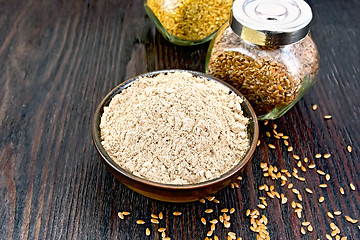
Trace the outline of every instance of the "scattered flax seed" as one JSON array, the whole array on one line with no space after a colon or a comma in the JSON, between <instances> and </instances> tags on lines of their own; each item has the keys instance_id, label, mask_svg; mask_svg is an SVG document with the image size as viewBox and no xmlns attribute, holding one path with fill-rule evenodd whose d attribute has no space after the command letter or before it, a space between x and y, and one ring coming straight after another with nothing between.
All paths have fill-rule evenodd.
<instances>
[{"instance_id":1,"label":"scattered flax seed","mask_svg":"<svg viewBox=\"0 0 360 240\"><path fill-rule=\"evenodd\" d=\"M215 196L209 196L205 198L209 201L213 201L215 198Z\"/></svg>"},{"instance_id":2,"label":"scattered flax seed","mask_svg":"<svg viewBox=\"0 0 360 240\"><path fill-rule=\"evenodd\" d=\"M224 221L224 227L226 228L230 228L231 223L227 221Z\"/></svg>"},{"instance_id":3,"label":"scattered flax seed","mask_svg":"<svg viewBox=\"0 0 360 240\"><path fill-rule=\"evenodd\" d=\"M231 208L229 211L230 215L231 214L235 212L235 208Z\"/></svg>"},{"instance_id":4,"label":"scattered flax seed","mask_svg":"<svg viewBox=\"0 0 360 240\"><path fill-rule=\"evenodd\" d=\"M163 237L162 240L171 240L171 238L169 237Z\"/></svg>"},{"instance_id":5,"label":"scattered flax seed","mask_svg":"<svg viewBox=\"0 0 360 240\"><path fill-rule=\"evenodd\" d=\"M359 221L351 218L352 217L346 216L345 215L345 219L349 222L354 224L358 222Z\"/></svg>"},{"instance_id":6,"label":"scattered flax seed","mask_svg":"<svg viewBox=\"0 0 360 240\"><path fill-rule=\"evenodd\" d=\"M173 212L173 215L175 216L179 216L183 213L179 212Z\"/></svg>"},{"instance_id":7,"label":"scattered flax seed","mask_svg":"<svg viewBox=\"0 0 360 240\"><path fill-rule=\"evenodd\" d=\"M332 237L328 234L325 235L328 240L332 240Z\"/></svg>"},{"instance_id":8,"label":"scattered flax seed","mask_svg":"<svg viewBox=\"0 0 360 240\"><path fill-rule=\"evenodd\" d=\"M233 182L233 184L236 188L240 188L241 187L237 184L239 183Z\"/></svg>"},{"instance_id":9,"label":"scattered flax seed","mask_svg":"<svg viewBox=\"0 0 360 240\"><path fill-rule=\"evenodd\" d=\"M344 194L345 193L343 188L341 186L340 188L340 192L343 196Z\"/></svg>"},{"instance_id":10,"label":"scattered flax seed","mask_svg":"<svg viewBox=\"0 0 360 240\"><path fill-rule=\"evenodd\" d=\"M306 192L310 193L311 195L313 192L311 189L307 188L305 188Z\"/></svg>"},{"instance_id":11,"label":"scattered flax seed","mask_svg":"<svg viewBox=\"0 0 360 240\"><path fill-rule=\"evenodd\" d=\"M289 142L286 140L284 140L284 144L285 146L289 146Z\"/></svg>"},{"instance_id":12,"label":"scattered flax seed","mask_svg":"<svg viewBox=\"0 0 360 240\"><path fill-rule=\"evenodd\" d=\"M213 209L207 209L206 208L205 213L212 213L213 211Z\"/></svg>"},{"instance_id":13,"label":"scattered flax seed","mask_svg":"<svg viewBox=\"0 0 360 240\"><path fill-rule=\"evenodd\" d=\"M238 178L237 176L237 180L241 181L242 179L242 177L240 175Z\"/></svg>"},{"instance_id":14,"label":"scattered flax seed","mask_svg":"<svg viewBox=\"0 0 360 240\"><path fill-rule=\"evenodd\" d=\"M122 212L118 212L118 216L120 219L124 219L124 216Z\"/></svg>"},{"instance_id":15,"label":"scattered flax seed","mask_svg":"<svg viewBox=\"0 0 360 240\"><path fill-rule=\"evenodd\" d=\"M228 236L232 239L236 239L236 234L233 232L228 232Z\"/></svg>"},{"instance_id":16,"label":"scattered flax seed","mask_svg":"<svg viewBox=\"0 0 360 240\"><path fill-rule=\"evenodd\" d=\"M302 226L309 226L310 224L310 222L302 222Z\"/></svg>"},{"instance_id":17,"label":"scattered flax seed","mask_svg":"<svg viewBox=\"0 0 360 240\"><path fill-rule=\"evenodd\" d=\"M293 156L295 158L293 159L300 160L300 157L299 156L294 154Z\"/></svg>"},{"instance_id":18,"label":"scattered flax seed","mask_svg":"<svg viewBox=\"0 0 360 240\"><path fill-rule=\"evenodd\" d=\"M325 177L326 181L329 181L330 179L331 178L329 174L326 174Z\"/></svg>"},{"instance_id":19,"label":"scattered flax seed","mask_svg":"<svg viewBox=\"0 0 360 240\"><path fill-rule=\"evenodd\" d=\"M206 221L205 218L204 219L202 216L201 221L204 225L206 225Z\"/></svg>"},{"instance_id":20,"label":"scattered flax seed","mask_svg":"<svg viewBox=\"0 0 360 240\"><path fill-rule=\"evenodd\" d=\"M333 214L331 212L327 212L327 216L332 219L334 218Z\"/></svg>"},{"instance_id":21,"label":"scattered flax seed","mask_svg":"<svg viewBox=\"0 0 360 240\"><path fill-rule=\"evenodd\" d=\"M302 201L302 197L301 194L298 194L297 197L299 200L300 201Z\"/></svg>"},{"instance_id":22,"label":"scattered flax seed","mask_svg":"<svg viewBox=\"0 0 360 240\"><path fill-rule=\"evenodd\" d=\"M145 221L141 220L137 220L136 223L142 225L140 224L145 224Z\"/></svg>"},{"instance_id":23,"label":"scattered flax seed","mask_svg":"<svg viewBox=\"0 0 360 240\"><path fill-rule=\"evenodd\" d=\"M204 203L205 203L205 199L199 199L199 202Z\"/></svg>"},{"instance_id":24,"label":"scattered flax seed","mask_svg":"<svg viewBox=\"0 0 360 240\"><path fill-rule=\"evenodd\" d=\"M323 158L324 157L326 159L330 158L331 156L331 154L324 154Z\"/></svg>"},{"instance_id":25,"label":"scattered flax seed","mask_svg":"<svg viewBox=\"0 0 360 240\"><path fill-rule=\"evenodd\" d=\"M319 175L323 175L324 177L325 173L321 170L317 170L317 172Z\"/></svg>"},{"instance_id":26,"label":"scattered flax seed","mask_svg":"<svg viewBox=\"0 0 360 240\"><path fill-rule=\"evenodd\" d=\"M306 163L308 163L308 158L305 157L303 161Z\"/></svg>"},{"instance_id":27,"label":"scattered flax seed","mask_svg":"<svg viewBox=\"0 0 360 240\"><path fill-rule=\"evenodd\" d=\"M249 216L251 212L251 210L249 208L246 212L246 216Z\"/></svg>"},{"instance_id":28,"label":"scattered flax seed","mask_svg":"<svg viewBox=\"0 0 360 240\"><path fill-rule=\"evenodd\" d=\"M319 187L322 188L326 188L327 186L327 184L320 184Z\"/></svg>"},{"instance_id":29,"label":"scattered flax seed","mask_svg":"<svg viewBox=\"0 0 360 240\"><path fill-rule=\"evenodd\" d=\"M318 106L316 104L312 106L312 110L315 111L317 110Z\"/></svg>"},{"instance_id":30,"label":"scattered flax seed","mask_svg":"<svg viewBox=\"0 0 360 240\"><path fill-rule=\"evenodd\" d=\"M161 211L158 216L160 218L158 219L163 219L163 213Z\"/></svg>"},{"instance_id":31,"label":"scattered flax seed","mask_svg":"<svg viewBox=\"0 0 360 240\"><path fill-rule=\"evenodd\" d=\"M256 206L261 209L265 209L267 207L262 204L260 204Z\"/></svg>"},{"instance_id":32,"label":"scattered flax seed","mask_svg":"<svg viewBox=\"0 0 360 240\"><path fill-rule=\"evenodd\" d=\"M321 203L324 202L324 197L322 195L319 199L320 204Z\"/></svg>"},{"instance_id":33,"label":"scattered flax seed","mask_svg":"<svg viewBox=\"0 0 360 240\"><path fill-rule=\"evenodd\" d=\"M293 185L291 182L288 186L288 189L290 189L294 186Z\"/></svg>"},{"instance_id":34,"label":"scattered flax seed","mask_svg":"<svg viewBox=\"0 0 360 240\"><path fill-rule=\"evenodd\" d=\"M161 233L167 230L165 229L167 228L160 228L159 227L158 232L162 232Z\"/></svg>"},{"instance_id":35,"label":"scattered flax seed","mask_svg":"<svg viewBox=\"0 0 360 240\"><path fill-rule=\"evenodd\" d=\"M356 190L355 186L351 183L350 182L350 187L354 192Z\"/></svg>"},{"instance_id":36,"label":"scattered flax seed","mask_svg":"<svg viewBox=\"0 0 360 240\"><path fill-rule=\"evenodd\" d=\"M288 147L287 151L289 152L293 151L293 147L291 146L289 147Z\"/></svg>"},{"instance_id":37,"label":"scattered flax seed","mask_svg":"<svg viewBox=\"0 0 360 240\"><path fill-rule=\"evenodd\" d=\"M156 219L151 219L151 222L155 224L159 224L159 221Z\"/></svg>"},{"instance_id":38,"label":"scattered flax seed","mask_svg":"<svg viewBox=\"0 0 360 240\"><path fill-rule=\"evenodd\" d=\"M266 136L268 137L272 137L271 136L270 132L266 132Z\"/></svg>"},{"instance_id":39,"label":"scattered flax seed","mask_svg":"<svg viewBox=\"0 0 360 240\"><path fill-rule=\"evenodd\" d=\"M269 148L273 149L277 149L276 148L273 144L268 144Z\"/></svg>"},{"instance_id":40,"label":"scattered flax seed","mask_svg":"<svg viewBox=\"0 0 360 240\"><path fill-rule=\"evenodd\" d=\"M303 235L307 234L306 233L305 229L304 229L302 226L300 230Z\"/></svg>"},{"instance_id":41,"label":"scattered flax seed","mask_svg":"<svg viewBox=\"0 0 360 240\"><path fill-rule=\"evenodd\" d=\"M282 135L282 139L286 139L285 140L289 139L289 136L284 135L283 137Z\"/></svg>"},{"instance_id":42,"label":"scattered flax seed","mask_svg":"<svg viewBox=\"0 0 360 240\"><path fill-rule=\"evenodd\" d=\"M259 146L261 142L259 139L257 142L257 145L255 146Z\"/></svg>"},{"instance_id":43,"label":"scattered flax seed","mask_svg":"<svg viewBox=\"0 0 360 240\"><path fill-rule=\"evenodd\" d=\"M218 220L216 219L214 219L210 221L210 223L215 224L219 223L218 222Z\"/></svg>"},{"instance_id":44,"label":"scattered flax seed","mask_svg":"<svg viewBox=\"0 0 360 240\"><path fill-rule=\"evenodd\" d=\"M277 129L277 124L273 124L273 129Z\"/></svg>"},{"instance_id":45,"label":"scattered flax seed","mask_svg":"<svg viewBox=\"0 0 360 240\"><path fill-rule=\"evenodd\" d=\"M296 208L296 203L293 201L292 200L291 206L292 208Z\"/></svg>"},{"instance_id":46,"label":"scattered flax seed","mask_svg":"<svg viewBox=\"0 0 360 240\"><path fill-rule=\"evenodd\" d=\"M157 219L159 217L157 215L153 214L151 214L151 217Z\"/></svg>"},{"instance_id":47,"label":"scattered flax seed","mask_svg":"<svg viewBox=\"0 0 360 240\"><path fill-rule=\"evenodd\" d=\"M326 115L323 117L327 120L331 119L333 117L330 115Z\"/></svg>"},{"instance_id":48,"label":"scattered flax seed","mask_svg":"<svg viewBox=\"0 0 360 240\"><path fill-rule=\"evenodd\" d=\"M213 202L217 204L221 202L217 199L214 199Z\"/></svg>"},{"instance_id":49,"label":"scattered flax seed","mask_svg":"<svg viewBox=\"0 0 360 240\"><path fill-rule=\"evenodd\" d=\"M284 196L281 200L281 203L284 204L286 203L288 199L285 197Z\"/></svg>"},{"instance_id":50,"label":"scattered flax seed","mask_svg":"<svg viewBox=\"0 0 360 240\"><path fill-rule=\"evenodd\" d=\"M211 227L211 231L215 231L215 224L212 224Z\"/></svg>"},{"instance_id":51,"label":"scattered flax seed","mask_svg":"<svg viewBox=\"0 0 360 240\"><path fill-rule=\"evenodd\" d=\"M352 148L349 144L347 147L347 150L350 154L352 152Z\"/></svg>"},{"instance_id":52,"label":"scattered flax seed","mask_svg":"<svg viewBox=\"0 0 360 240\"><path fill-rule=\"evenodd\" d=\"M335 210L334 215L338 216L341 215L341 211L336 211Z\"/></svg>"},{"instance_id":53,"label":"scattered flax seed","mask_svg":"<svg viewBox=\"0 0 360 240\"><path fill-rule=\"evenodd\" d=\"M145 234L147 235L145 236L149 236L151 233L149 228L146 228Z\"/></svg>"},{"instance_id":54,"label":"scattered flax seed","mask_svg":"<svg viewBox=\"0 0 360 240\"><path fill-rule=\"evenodd\" d=\"M312 225L309 225L307 229L308 229L309 232L312 232L313 230L313 229Z\"/></svg>"},{"instance_id":55,"label":"scattered flax seed","mask_svg":"<svg viewBox=\"0 0 360 240\"><path fill-rule=\"evenodd\" d=\"M264 121L264 125L265 127L268 123L268 120Z\"/></svg>"},{"instance_id":56,"label":"scattered flax seed","mask_svg":"<svg viewBox=\"0 0 360 240\"><path fill-rule=\"evenodd\" d=\"M316 165L315 164L311 164L307 167L310 169L312 169L316 167Z\"/></svg>"},{"instance_id":57,"label":"scattered flax seed","mask_svg":"<svg viewBox=\"0 0 360 240\"><path fill-rule=\"evenodd\" d=\"M323 156L321 154L317 154L316 153L315 158L321 158Z\"/></svg>"},{"instance_id":58,"label":"scattered flax seed","mask_svg":"<svg viewBox=\"0 0 360 240\"><path fill-rule=\"evenodd\" d=\"M294 194L300 194L300 193L297 189L293 188L292 191Z\"/></svg>"},{"instance_id":59,"label":"scattered flax seed","mask_svg":"<svg viewBox=\"0 0 360 240\"><path fill-rule=\"evenodd\" d=\"M222 213L227 213L229 210L226 208L222 209L221 210Z\"/></svg>"},{"instance_id":60,"label":"scattered flax seed","mask_svg":"<svg viewBox=\"0 0 360 240\"><path fill-rule=\"evenodd\" d=\"M121 213L125 216L131 215L130 214L130 212L127 212L125 211Z\"/></svg>"},{"instance_id":61,"label":"scattered flax seed","mask_svg":"<svg viewBox=\"0 0 360 240\"><path fill-rule=\"evenodd\" d=\"M300 168L302 165L302 163L300 159L297 163L297 166Z\"/></svg>"}]
</instances>

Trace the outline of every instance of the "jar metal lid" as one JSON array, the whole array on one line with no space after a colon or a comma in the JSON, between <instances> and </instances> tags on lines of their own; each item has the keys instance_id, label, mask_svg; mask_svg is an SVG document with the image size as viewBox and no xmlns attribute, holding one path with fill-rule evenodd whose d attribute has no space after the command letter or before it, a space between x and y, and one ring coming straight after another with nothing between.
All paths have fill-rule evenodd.
<instances>
[{"instance_id":1,"label":"jar metal lid","mask_svg":"<svg viewBox=\"0 0 360 240\"><path fill-rule=\"evenodd\" d=\"M277 46L290 44L298 41L304 38L308 34L312 17L312 12L310 7L304 0L236 0L233 5L232 10L232 15L230 19L232 30L242 38L255 44L263 46Z\"/></svg>"}]
</instances>

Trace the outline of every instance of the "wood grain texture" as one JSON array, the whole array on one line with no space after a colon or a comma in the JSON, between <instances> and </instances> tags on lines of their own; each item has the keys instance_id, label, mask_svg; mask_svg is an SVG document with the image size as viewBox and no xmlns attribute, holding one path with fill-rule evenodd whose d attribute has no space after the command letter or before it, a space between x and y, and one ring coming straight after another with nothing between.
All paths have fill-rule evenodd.
<instances>
[{"instance_id":1,"label":"wood grain texture","mask_svg":"<svg viewBox=\"0 0 360 240\"><path fill-rule=\"evenodd\" d=\"M319 48L320 56L320 72L318 81L311 91L283 117L265 126L261 125L261 143L254 156L252 163L245 169L238 189L226 188L216 194L219 204L211 202L202 203L172 204L151 200L128 189L119 182L105 169L92 143L90 131L90 123L95 109L105 95L113 88L126 79L148 71L173 68L203 71L208 44L192 47L183 47L170 44L156 31L154 25L146 15L141 0L128 1L120 0L104 1L16 0L0 2L0 239L161 239L157 227L166 227L166 234L174 239L204 239L210 228L208 223L205 227L199 220L204 216L209 221L219 215L223 207L234 207L237 211L232 215L230 229L217 225L215 234L225 240L229 230L245 239L256 239L256 235L249 229L250 221L245 215L246 209L255 209L260 202L259 197L268 195L258 189L262 184L273 185L276 190L288 196L288 203L283 205L278 200L267 197L268 208L259 211L269 219L268 230L272 239L325 239L325 234L331 234L330 222L334 222L348 239L360 239L359 223L351 224L345 220L344 215L360 220L360 145L360 86L359 21L360 2L356 0L338 1L334 0L322 1L308 0L314 11L312 35ZM263 162L291 171L298 164L281 141L266 137L265 132L272 131L272 123L278 124L277 131L288 135L295 154L306 157L320 169L332 176L329 182L312 170L298 173L306 178L305 182L289 179L302 194L303 215L300 221L289 204L298 199L288 189L280 186L280 182L263 177L260 166ZM158 226L150 223L150 214L164 212L164 218ZM302 235L300 230L302 221L310 221L315 230ZM315 153L331 153L330 159L315 159ZM130 211L131 215L122 220L116 215L120 211ZM331 220L326 214L337 210L344 213ZM136 219L145 219L146 225L136 225ZM145 237L145 227L151 228L151 237ZM204 214L206 208L214 208L214 214ZM270 142L276 146L275 151L266 147ZM350 153L346 151L346 145L351 145L354 150ZM182 212L181 216L172 216L173 210ZM328 188L320 189L318 185L327 182ZM310 110L313 104L318 104L318 111ZM305 193L305 187L312 189L314 194ZM323 120L326 114L332 115L332 120ZM324 195L325 201L320 204L317 199ZM349 183L355 184L356 191L351 190ZM339 187L344 187L345 195L340 194Z\"/></svg>"}]
</instances>

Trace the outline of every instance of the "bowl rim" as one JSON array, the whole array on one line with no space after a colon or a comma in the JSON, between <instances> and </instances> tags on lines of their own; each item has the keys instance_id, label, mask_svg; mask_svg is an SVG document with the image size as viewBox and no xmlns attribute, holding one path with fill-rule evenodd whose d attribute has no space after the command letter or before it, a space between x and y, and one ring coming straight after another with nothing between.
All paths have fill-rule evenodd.
<instances>
[{"instance_id":1,"label":"bowl rim","mask_svg":"<svg viewBox=\"0 0 360 240\"><path fill-rule=\"evenodd\" d=\"M163 70L153 71L142 74L140 74L122 82L114 88L105 96L97 107L94 113L91 125L91 133L94 145L104 161L114 170L118 173L139 183L153 187L170 190L189 190L200 189L223 181L231 178L241 170L251 159L255 151L259 134L259 127L256 113L246 98L237 90L226 82L205 73L191 70L177 69L170 69L168 70ZM214 179L209 180L193 184L187 184L183 185L179 184L168 184L152 181L135 175L129 172L125 169L121 167L108 155L106 150L102 146L100 138L100 129L99 125L103 112L103 108L109 104L112 98L123 90L131 86L132 83L142 77L153 77L162 74L173 73L176 72L188 72L197 77L201 77L215 81L229 88L233 92L242 98L243 102L242 105L246 105L246 112L250 113L248 117L252 121L253 129L252 139L248 150L238 164L229 171Z\"/></svg>"}]
</instances>

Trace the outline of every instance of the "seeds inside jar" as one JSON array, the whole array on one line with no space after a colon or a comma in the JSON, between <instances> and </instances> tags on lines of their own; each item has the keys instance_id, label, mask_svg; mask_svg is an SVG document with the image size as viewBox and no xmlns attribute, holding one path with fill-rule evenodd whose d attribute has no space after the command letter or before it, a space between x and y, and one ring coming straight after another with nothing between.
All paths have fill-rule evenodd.
<instances>
[{"instance_id":1,"label":"seeds inside jar","mask_svg":"<svg viewBox=\"0 0 360 240\"><path fill-rule=\"evenodd\" d=\"M148 0L147 5L153 12L168 33L182 39L193 41L197 41L205 38L209 36L214 32L228 20L230 16L230 13L233 0L179 0L170 2L165 0Z\"/></svg>"}]
</instances>

